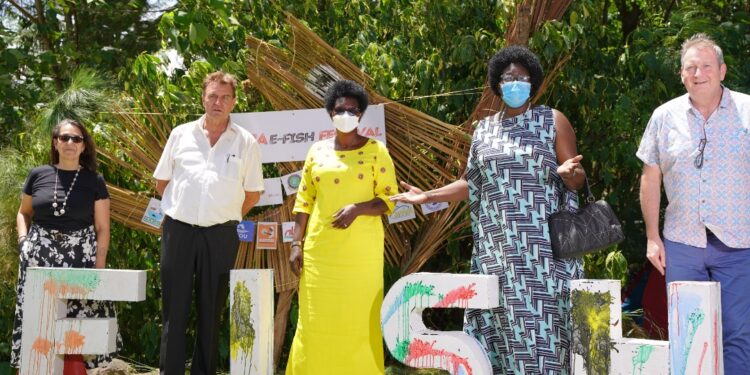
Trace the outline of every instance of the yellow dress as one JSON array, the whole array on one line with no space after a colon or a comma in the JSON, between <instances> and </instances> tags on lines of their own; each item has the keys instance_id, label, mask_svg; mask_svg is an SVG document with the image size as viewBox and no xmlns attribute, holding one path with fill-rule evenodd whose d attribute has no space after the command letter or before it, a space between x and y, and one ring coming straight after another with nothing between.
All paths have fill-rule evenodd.
<instances>
[{"instance_id":1,"label":"yellow dress","mask_svg":"<svg viewBox=\"0 0 750 375\"><path fill-rule=\"evenodd\" d=\"M379 314L383 296L384 232L381 216L358 216L347 229L332 228L333 215L341 208L349 204L369 201L376 197L387 203L389 213L395 205L387 199L397 192L395 172L391 157L382 142L370 140L358 150L336 151L333 147L333 139L318 142L312 146L306 158L293 212L309 213L304 248L303 268L299 286L299 318L286 369L286 375L315 374L328 375L341 374L384 374L384 359Z\"/></svg>"}]
</instances>

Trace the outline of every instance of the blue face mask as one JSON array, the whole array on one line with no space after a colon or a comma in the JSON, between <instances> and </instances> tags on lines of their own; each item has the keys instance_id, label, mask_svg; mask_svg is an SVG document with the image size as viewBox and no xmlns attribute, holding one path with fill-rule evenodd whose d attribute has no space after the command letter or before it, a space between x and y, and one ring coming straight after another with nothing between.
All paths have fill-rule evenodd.
<instances>
[{"instance_id":1,"label":"blue face mask","mask_svg":"<svg viewBox=\"0 0 750 375\"><path fill-rule=\"evenodd\" d=\"M517 81L510 82L501 84L502 95L502 99L505 103L507 105L512 108L517 108L522 106L530 97L531 85L529 82Z\"/></svg>"}]
</instances>

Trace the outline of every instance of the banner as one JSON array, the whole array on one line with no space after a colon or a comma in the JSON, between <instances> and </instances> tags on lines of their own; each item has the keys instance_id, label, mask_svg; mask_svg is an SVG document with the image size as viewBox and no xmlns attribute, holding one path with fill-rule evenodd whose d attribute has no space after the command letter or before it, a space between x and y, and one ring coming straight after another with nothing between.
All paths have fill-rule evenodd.
<instances>
[{"instance_id":1,"label":"banner","mask_svg":"<svg viewBox=\"0 0 750 375\"><path fill-rule=\"evenodd\" d=\"M273 250L277 249L278 231L278 223L274 222L258 222L257 226L256 249L268 249Z\"/></svg>"},{"instance_id":2,"label":"banner","mask_svg":"<svg viewBox=\"0 0 750 375\"><path fill-rule=\"evenodd\" d=\"M256 207L271 205L279 205L283 203L282 186L280 178L268 178L264 180L264 190L255 206Z\"/></svg>"},{"instance_id":3,"label":"banner","mask_svg":"<svg viewBox=\"0 0 750 375\"><path fill-rule=\"evenodd\" d=\"M425 215L446 209L450 206L449 205L448 202L432 202L434 203L429 203L421 204L420 206L423 214Z\"/></svg>"},{"instance_id":4,"label":"banner","mask_svg":"<svg viewBox=\"0 0 750 375\"><path fill-rule=\"evenodd\" d=\"M315 141L335 137L335 130L328 114L324 108L314 109L265 112L235 113L230 116L233 121L253 134L260 145L263 163L298 161L304 160L310 147ZM385 121L383 104L368 106L358 128L358 132L364 136L385 142Z\"/></svg>"},{"instance_id":5,"label":"banner","mask_svg":"<svg viewBox=\"0 0 750 375\"><path fill-rule=\"evenodd\" d=\"M414 206L412 204L397 202L392 212L388 217L389 224L393 224L404 221L409 220L415 219L416 217Z\"/></svg>"},{"instance_id":6,"label":"banner","mask_svg":"<svg viewBox=\"0 0 750 375\"><path fill-rule=\"evenodd\" d=\"M254 222L250 221L241 221L237 227L237 231L239 240L243 242L253 242L255 234L255 226Z\"/></svg>"},{"instance_id":7,"label":"banner","mask_svg":"<svg viewBox=\"0 0 750 375\"><path fill-rule=\"evenodd\" d=\"M155 198L151 198L148 205L147 209L143 216L141 220L143 223L158 229L160 228L165 216L160 206L161 201Z\"/></svg>"},{"instance_id":8,"label":"banner","mask_svg":"<svg viewBox=\"0 0 750 375\"><path fill-rule=\"evenodd\" d=\"M301 171L297 171L280 177L283 185L286 195L290 195L296 193L301 182Z\"/></svg>"},{"instance_id":9,"label":"banner","mask_svg":"<svg viewBox=\"0 0 750 375\"><path fill-rule=\"evenodd\" d=\"M286 243L291 242L294 240L294 230L295 222L283 222L282 225L282 242Z\"/></svg>"}]
</instances>

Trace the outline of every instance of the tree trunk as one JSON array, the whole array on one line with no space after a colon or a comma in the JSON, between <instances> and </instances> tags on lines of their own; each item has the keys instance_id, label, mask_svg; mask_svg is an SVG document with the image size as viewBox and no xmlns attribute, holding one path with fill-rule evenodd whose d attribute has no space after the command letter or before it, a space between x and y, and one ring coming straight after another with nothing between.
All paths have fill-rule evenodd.
<instances>
[{"instance_id":1,"label":"tree trunk","mask_svg":"<svg viewBox=\"0 0 750 375\"><path fill-rule=\"evenodd\" d=\"M639 24L641 16L643 12L637 3L633 1L621 0L615 0L615 3L619 11L619 15L622 25L622 40L624 45L626 45L630 35L635 31Z\"/></svg>"},{"instance_id":2,"label":"tree trunk","mask_svg":"<svg viewBox=\"0 0 750 375\"><path fill-rule=\"evenodd\" d=\"M531 4L525 3L518 7L517 14L515 20L517 22L516 35L516 44L527 46L531 33Z\"/></svg>"}]
</instances>

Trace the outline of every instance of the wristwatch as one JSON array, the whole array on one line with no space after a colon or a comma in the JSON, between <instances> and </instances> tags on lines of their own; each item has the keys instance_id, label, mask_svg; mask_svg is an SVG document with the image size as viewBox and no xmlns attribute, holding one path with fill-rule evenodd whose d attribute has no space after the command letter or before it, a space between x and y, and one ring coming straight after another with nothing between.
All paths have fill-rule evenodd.
<instances>
[{"instance_id":1,"label":"wristwatch","mask_svg":"<svg viewBox=\"0 0 750 375\"><path fill-rule=\"evenodd\" d=\"M302 241L296 240L291 242L291 247L298 246L302 247Z\"/></svg>"}]
</instances>

